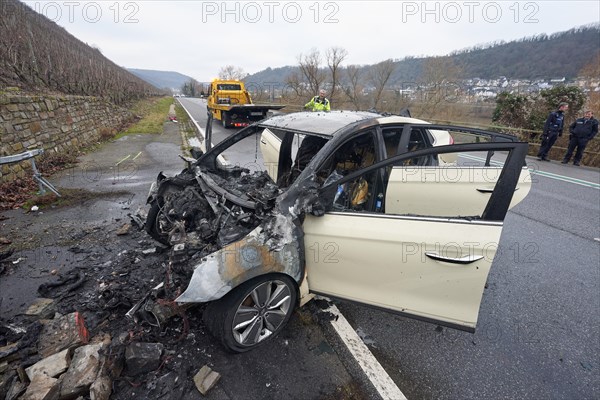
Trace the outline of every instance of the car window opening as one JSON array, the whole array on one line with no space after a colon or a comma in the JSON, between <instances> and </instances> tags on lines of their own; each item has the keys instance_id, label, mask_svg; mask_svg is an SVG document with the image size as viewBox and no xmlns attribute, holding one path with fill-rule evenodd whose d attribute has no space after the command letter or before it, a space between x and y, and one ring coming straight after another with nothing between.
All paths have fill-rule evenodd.
<instances>
[{"instance_id":1,"label":"car window opening","mask_svg":"<svg viewBox=\"0 0 600 400\"><path fill-rule=\"evenodd\" d=\"M366 133L342 145L324 165L324 166L317 175L325 186L342 178L352 172L372 165L376 160L375 146L372 133ZM373 193L375 186L375 182L376 172L371 172L354 180L338 185L337 190L332 203L329 208L336 211L373 211L375 203Z\"/></svg>"}]
</instances>

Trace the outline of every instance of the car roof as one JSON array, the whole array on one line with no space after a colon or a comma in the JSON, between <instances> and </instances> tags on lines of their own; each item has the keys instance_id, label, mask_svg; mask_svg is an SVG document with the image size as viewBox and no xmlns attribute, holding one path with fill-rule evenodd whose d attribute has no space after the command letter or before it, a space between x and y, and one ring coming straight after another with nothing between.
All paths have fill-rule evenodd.
<instances>
[{"instance_id":1,"label":"car roof","mask_svg":"<svg viewBox=\"0 0 600 400\"><path fill-rule=\"evenodd\" d=\"M260 127L279 129L310 134L310 133L328 136L332 136L337 132L348 125L363 121L367 121L372 120L374 124L391 123L427 123L418 119L396 116L389 116L385 117L377 113L358 111L332 111L330 112L301 112L277 115L267 119L259 123Z\"/></svg>"}]
</instances>

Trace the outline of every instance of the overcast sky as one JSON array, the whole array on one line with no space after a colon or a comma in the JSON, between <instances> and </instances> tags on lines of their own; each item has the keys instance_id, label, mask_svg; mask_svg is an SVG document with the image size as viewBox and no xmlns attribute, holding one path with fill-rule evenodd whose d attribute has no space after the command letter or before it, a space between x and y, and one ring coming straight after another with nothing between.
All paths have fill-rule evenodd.
<instances>
[{"instance_id":1,"label":"overcast sky","mask_svg":"<svg viewBox=\"0 0 600 400\"><path fill-rule=\"evenodd\" d=\"M298 55L309 53L314 47L323 54L328 47L337 46L349 51L345 64L370 64L390 58L399 59L409 56L445 55L453 51L496 41L509 41L528 36L553 33L592 23L600 23L600 2L596 0L584 1L305 1L118 1L114 0L86 1L25 1L29 6L57 23L82 41L99 48L106 57L123 67L181 72L200 81L209 81L216 76L221 66L232 64L251 74L266 68L297 64Z\"/></svg>"}]
</instances>

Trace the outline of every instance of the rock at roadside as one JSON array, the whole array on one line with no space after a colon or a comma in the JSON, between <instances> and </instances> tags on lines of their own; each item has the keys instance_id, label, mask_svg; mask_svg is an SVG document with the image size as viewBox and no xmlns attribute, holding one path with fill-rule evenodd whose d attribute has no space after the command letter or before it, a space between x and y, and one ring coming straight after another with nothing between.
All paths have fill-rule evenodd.
<instances>
[{"instance_id":1,"label":"rock at roadside","mask_svg":"<svg viewBox=\"0 0 600 400\"><path fill-rule=\"evenodd\" d=\"M60 394L60 399L74 399L81 395L87 395L91 386L97 379L104 357L101 353L101 351L105 345L104 343L98 343L80 347L75 350L71 364L67 372L61 377L62 381L61 385Z\"/></svg>"},{"instance_id":2,"label":"rock at roadside","mask_svg":"<svg viewBox=\"0 0 600 400\"><path fill-rule=\"evenodd\" d=\"M117 230L116 235L119 236L127 235L130 231L131 227L131 225L127 223Z\"/></svg>"},{"instance_id":3,"label":"rock at roadside","mask_svg":"<svg viewBox=\"0 0 600 400\"><path fill-rule=\"evenodd\" d=\"M54 300L45 298L37 298L29 307L25 313L25 315L32 316L41 319L52 319L56 311Z\"/></svg>"},{"instance_id":4,"label":"rock at roadside","mask_svg":"<svg viewBox=\"0 0 600 400\"><path fill-rule=\"evenodd\" d=\"M66 349L73 349L83 344L87 344L89 340L89 334L85 326L84 319L78 312L75 312L49 321L43 321L44 327L40 336L38 344L38 351L41 356L46 357Z\"/></svg>"},{"instance_id":5,"label":"rock at roadside","mask_svg":"<svg viewBox=\"0 0 600 400\"><path fill-rule=\"evenodd\" d=\"M193 379L197 389L199 390L202 395L206 395L209 390L216 385L220 378L220 374L214 371L209 367L205 365L200 370L194 377Z\"/></svg>"},{"instance_id":6,"label":"rock at roadside","mask_svg":"<svg viewBox=\"0 0 600 400\"><path fill-rule=\"evenodd\" d=\"M127 369L127 375L132 376L142 374L155 370L160 366L162 353L164 348L163 344L159 343L143 343L135 342L128 345L125 352L125 356Z\"/></svg>"},{"instance_id":7,"label":"rock at roadside","mask_svg":"<svg viewBox=\"0 0 600 400\"><path fill-rule=\"evenodd\" d=\"M43 373L41 373L36 375L31 381L24 395L18 399L23 400L54 400L58 399L60 387L58 379L49 376Z\"/></svg>"},{"instance_id":8,"label":"rock at roadside","mask_svg":"<svg viewBox=\"0 0 600 400\"><path fill-rule=\"evenodd\" d=\"M71 359L70 350L66 349L65 350L43 359L26 369L25 371L29 379L33 381L37 375L45 374L49 377L55 378L68 369Z\"/></svg>"},{"instance_id":9,"label":"rock at roadside","mask_svg":"<svg viewBox=\"0 0 600 400\"><path fill-rule=\"evenodd\" d=\"M109 377L105 375L101 375L90 387L90 400L109 400L112 389L112 381Z\"/></svg>"}]
</instances>

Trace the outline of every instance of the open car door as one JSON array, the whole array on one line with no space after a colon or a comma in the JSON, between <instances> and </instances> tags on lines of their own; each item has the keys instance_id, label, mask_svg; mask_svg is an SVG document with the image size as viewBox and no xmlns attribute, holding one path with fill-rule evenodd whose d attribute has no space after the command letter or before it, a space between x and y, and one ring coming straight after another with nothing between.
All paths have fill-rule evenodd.
<instances>
[{"instance_id":1,"label":"open car door","mask_svg":"<svg viewBox=\"0 0 600 400\"><path fill-rule=\"evenodd\" d=\"M268 174L270 175L274 182L277 182L278 176L279 157L281 144L281 138L267 128L265 128L262 133L260 139L260 148Z\"/></svg>"},{"instance_id":2,"label":"open car door","mask_svg":"<svg viewBox=\"0 0 600 400\"><path fill-rule=\"evenodd\" d=\"M307 216L304 223L307 274L310 292L353 301L400 313L404 315L474 332L484 287L499 241L504 220L518 185L525 195L529 187L525 181L528 174L524 164L528 143L510 142L493 142L457 144L402 153L354 172L321 188L321 198L327 211L323 217ZM441 154L452 154L458 158L465 154L489 154L499 152L505 160L501 166L481 166L494 170L483 191L465 189L469 184L479 186L485 178L484 172L473 172L472 178L461 176L449 179L439 170L436 178L434 169L422 180L406 179L408 161L417 157L435 157ZM341 194L346 188L368 187L366 197L374 200L357 207L350 202L340 203ZM469 171L457 167L453 172L461 175ZM438 211L436 205L441 207L449 200L452 205ZM407 206L406 201L414 202L413 206ZM429 205L419 208L420 203ZM352 193L345 198L354 198Z\"/></svg>"}]
</instances>

